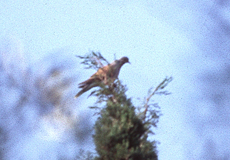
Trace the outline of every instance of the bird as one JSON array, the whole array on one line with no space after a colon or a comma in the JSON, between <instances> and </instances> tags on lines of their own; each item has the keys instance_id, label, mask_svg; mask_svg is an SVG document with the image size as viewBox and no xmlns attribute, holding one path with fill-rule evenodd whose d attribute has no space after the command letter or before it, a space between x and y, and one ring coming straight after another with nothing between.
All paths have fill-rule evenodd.
<instances>
[{"instance_id":1,"label":"bird","mask_svg":"<svg viewBox=\"0 0 230 160\"><path fill-rule=\"evenodd\" d=\"M75 98L77 98L81 95L89 90L94 87L96 87L100 85L100 83L104 83L106 85L113 83L118 77L121 67L126 63L130 63L128 57L123 57L109 64L108 65L98 69L99 70L95 73L88 79L80 83L78 87L81 88L82 88L75 96Z\"/></svg>"}]
</instances>

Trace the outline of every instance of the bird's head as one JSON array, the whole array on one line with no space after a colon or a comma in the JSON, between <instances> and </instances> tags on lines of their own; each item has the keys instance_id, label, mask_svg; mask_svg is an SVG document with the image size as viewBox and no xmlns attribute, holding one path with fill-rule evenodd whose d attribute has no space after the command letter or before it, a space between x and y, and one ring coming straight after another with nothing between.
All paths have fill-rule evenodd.
<instances>
[{"instance_id":1,"label":"bird's head","mask_svg":"<svg viewBox=\"0 0 230 160\"><path fill-rule=\"evenodd\" d=\"M120 60L123 64L128 63L130 63L128 57L122 57Z\"/></svg>"}]
</instances>

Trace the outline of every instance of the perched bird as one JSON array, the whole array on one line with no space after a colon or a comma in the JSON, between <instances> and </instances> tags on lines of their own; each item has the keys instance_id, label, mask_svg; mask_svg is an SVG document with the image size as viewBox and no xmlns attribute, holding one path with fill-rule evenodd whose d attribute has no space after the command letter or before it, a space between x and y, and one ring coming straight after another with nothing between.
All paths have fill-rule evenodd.
<instances>
[{"instance_id":1,"label":"perched bird","mask_svg":"<svg viewBox=\"0 0 230 160\"><path fill-rule=\"evenodd\" d=\"M75 98L79 97L81 95L85 92L89 90L94 87L99 86L100 83L102 82L107 85L113 82L118 78L119 72L122 66L126 63L130 63L128 58L127 57L123 57L118 60L116 60L110 64L101 68L87 80L83 82L79 83L79 88L82 88L82 90L81 90L76 94Z\"/></svg>"}]
</instances>

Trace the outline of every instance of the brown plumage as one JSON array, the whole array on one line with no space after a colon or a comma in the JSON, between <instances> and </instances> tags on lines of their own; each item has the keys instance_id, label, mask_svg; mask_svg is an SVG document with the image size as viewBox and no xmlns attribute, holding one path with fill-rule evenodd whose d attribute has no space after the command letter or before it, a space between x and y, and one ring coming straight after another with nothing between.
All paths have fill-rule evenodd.
<instances>
[{"instance_id":1,"label":"brown plumage","mask_svg":"<svg viewBox=\"0 0 230 160\"><path fill-rule=\"evenodd\" d=\"M117 79L121 68L125 63L129 63L129 59L126 57L125 57L120 58L122 59L116 60L110 64L101 68L87 80L83 82L79 83L79 88L82 88L82 90L81 90L76 94L75 98L79 97L80 95L94 87L99 86L100 83L102 82L107 85L115 81L115 79Z\"/></svg>"}]
</instances>

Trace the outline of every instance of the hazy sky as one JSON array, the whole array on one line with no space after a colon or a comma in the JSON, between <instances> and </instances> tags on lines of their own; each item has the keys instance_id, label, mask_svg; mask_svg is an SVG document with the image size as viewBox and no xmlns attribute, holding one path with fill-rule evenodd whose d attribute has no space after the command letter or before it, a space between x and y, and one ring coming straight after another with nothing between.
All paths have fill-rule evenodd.
<instances>
[{"instance_id":1,"label":"hazy sky","mask_svg":"<svg viewBox=\"0 0 230 160\"><path fill-rule=\"evenodd\" d=\"M202 72L208 68L216 68L215 62L203 51L208 42L201 41L212 28L209 15L209 9L216 6L212 1L208 2L172 1L133 1L127 2L120 0L111 2L107 0L79 0L33 1L29 0L21 1L19 0L11 1L4 0L0 2L0 16L1 18L0 31L1 42L10 41L15 44L18 53L25 58L28 63L34 63L45 55L51 53L61 50L65 50L73 56L69 58L76 59L75 55L82 55L91 50L96 51L100 51L108 60L113 61L114 55L118 58L125 56L129 57L131 65L126 65L122 68L119 78L128 88L128 96L135 98L145 96L149 88L158 84L167 76L173 76L174 80L167 88L173 95L154 98L161 107L163 115L160 119L160 122L154 138L161 142L158 146L160 160L183 160L188 159L188 151L192 155L191 160L196 159L200 156L202 147L194 131L187 121L188 113L186 107L194 101L200 93L197 83L196 75ZM27 153L23 152L36 144L38 133L26 144L21 144L18 156L22 155L29 159L38 159L39 155L47 154L46 148L55 148L59 138L51 141L43 141L41 145L36 152ZM83 81L95 71L90 70L88 71L82 71L78 78L79 82ZM86 99L87 95L81 97L83 101L87 101L87 104L93 104L93 99ZM55 156L50 156L51 159L55 159ZM192 152L190 148L195 148Z\"/></svg>"}]
</instances>

